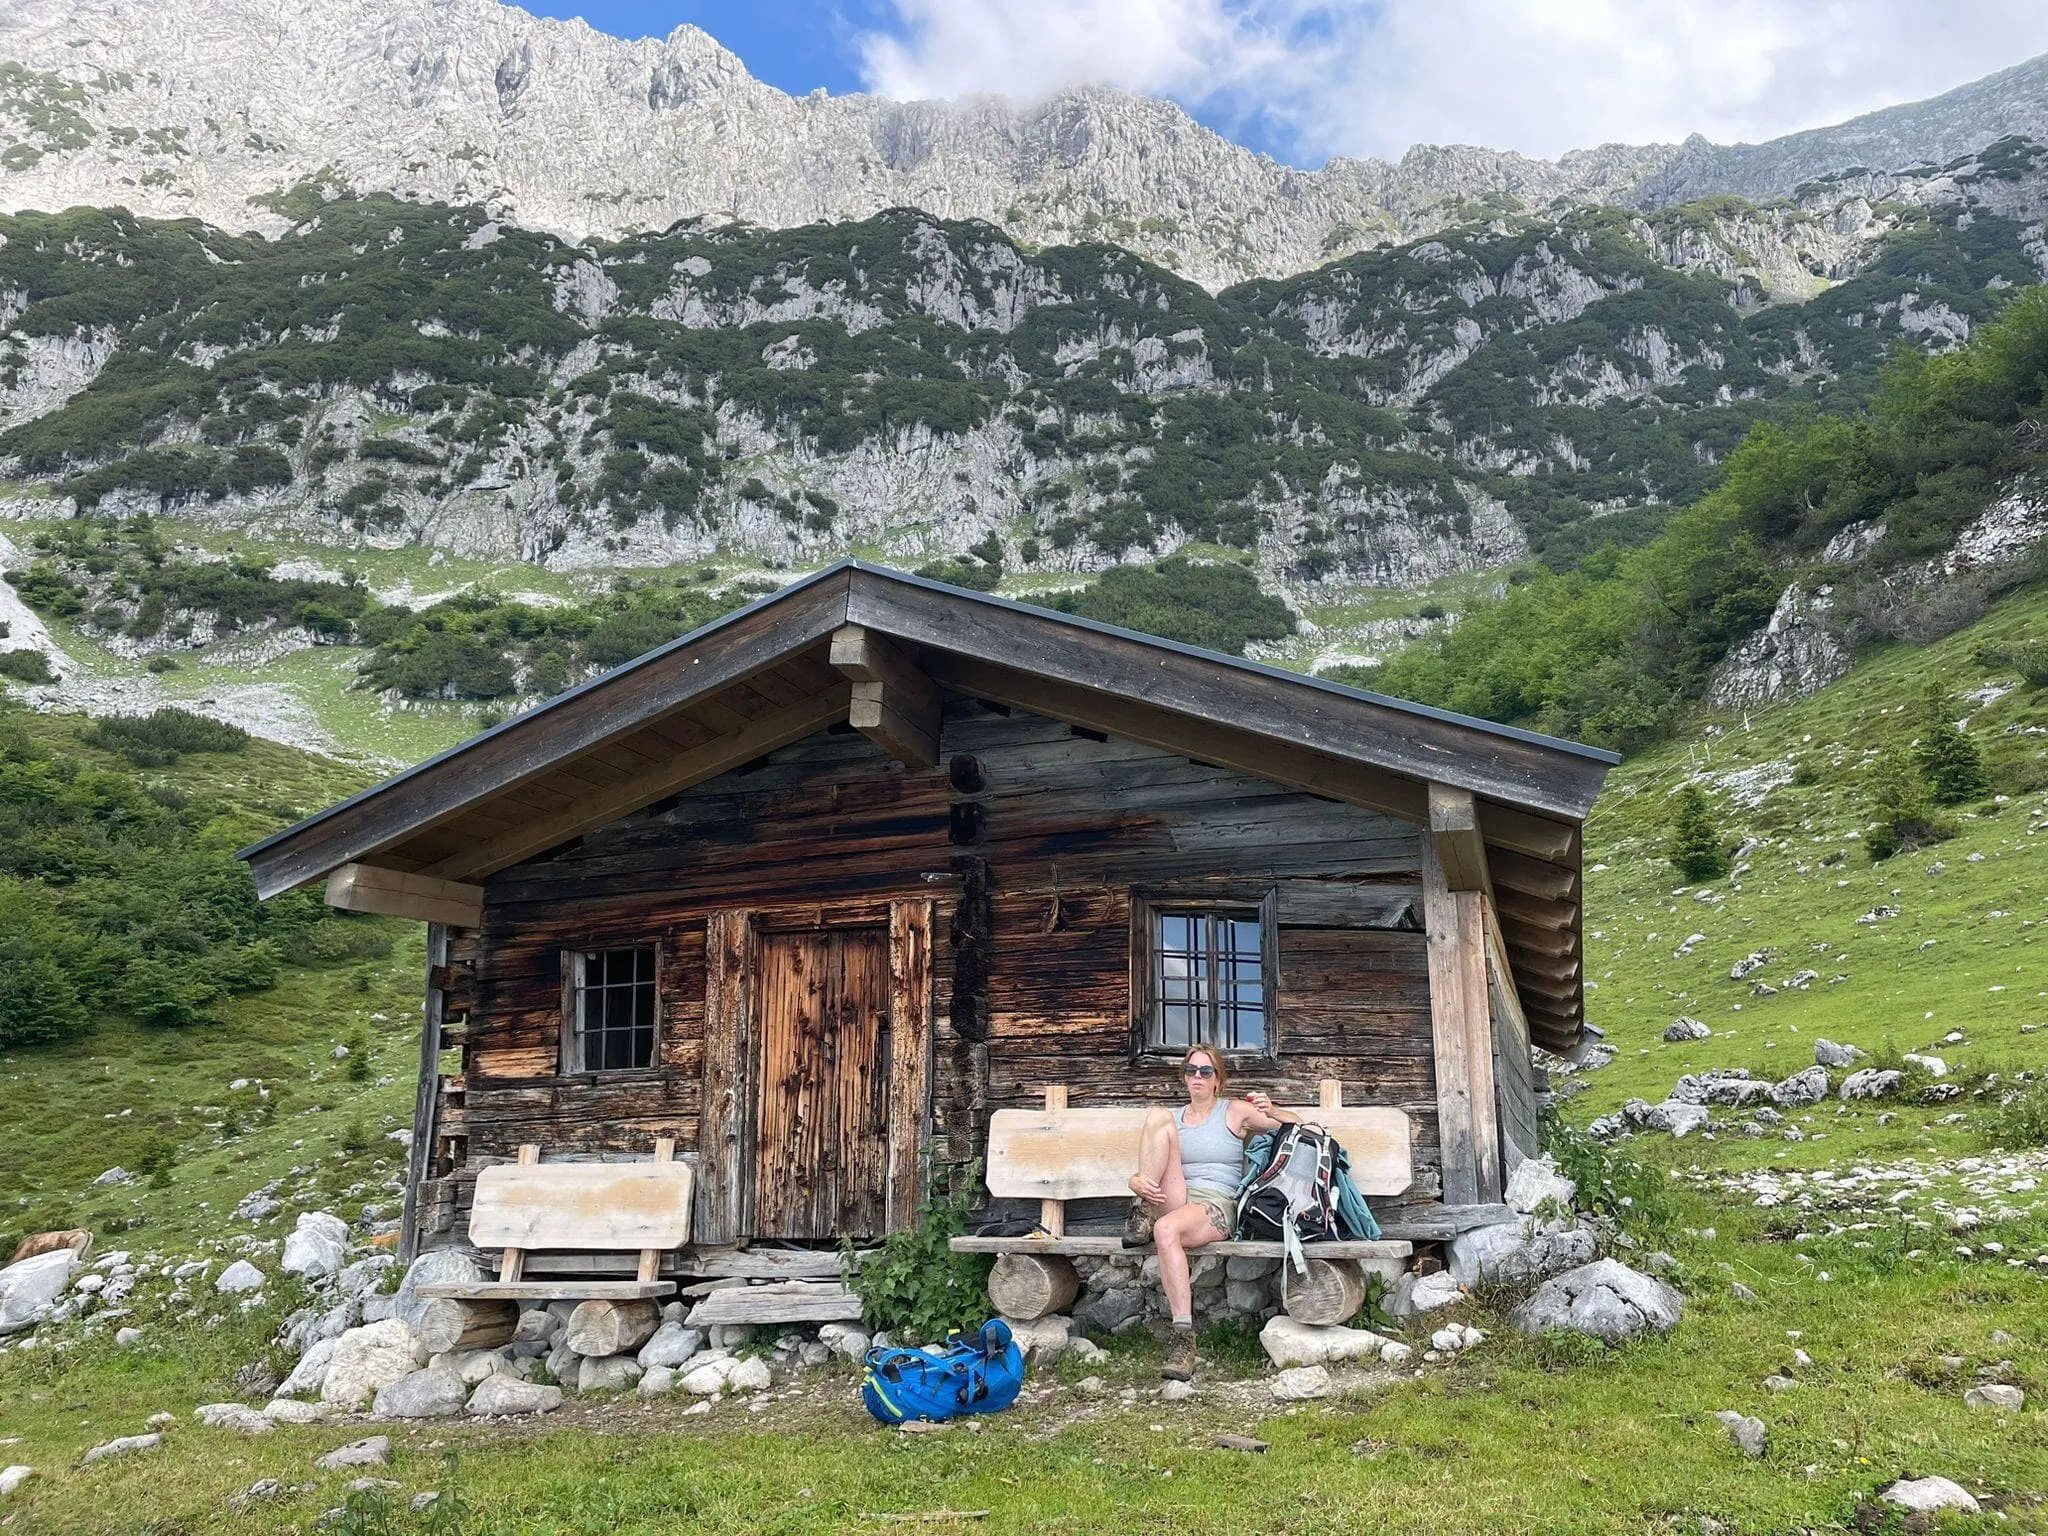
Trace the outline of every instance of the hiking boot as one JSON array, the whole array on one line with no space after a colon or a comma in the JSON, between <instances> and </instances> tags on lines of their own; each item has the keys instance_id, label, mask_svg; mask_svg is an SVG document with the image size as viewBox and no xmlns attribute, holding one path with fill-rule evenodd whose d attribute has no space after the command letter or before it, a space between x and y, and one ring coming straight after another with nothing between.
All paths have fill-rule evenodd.
<instances>
[{"instance_id":1,"label":"hiking boot","mask_svg":"<svg viewBox=\"0 0 2048 1536\"><path fill-rule=\"evenodd\" d=\"M1157 1212L1144 1200L1134 1199L1123 1226L1121 1241L1123 1247L1135 1249L1149 1245L1152 1241Z\"/></svg>"},{"instance_id":2,"label":"hiking boot","mask_svg":"<svg viewBox=\"0 0 2048 1536\"><path fill-rule=\"evenodd\" d=\"M1162 1379L1185 1382L1193 1379L1197 1365L1197 1344L1194 1329L1176 1327L1161 1373Z\"/></svg>"}]
</instances>

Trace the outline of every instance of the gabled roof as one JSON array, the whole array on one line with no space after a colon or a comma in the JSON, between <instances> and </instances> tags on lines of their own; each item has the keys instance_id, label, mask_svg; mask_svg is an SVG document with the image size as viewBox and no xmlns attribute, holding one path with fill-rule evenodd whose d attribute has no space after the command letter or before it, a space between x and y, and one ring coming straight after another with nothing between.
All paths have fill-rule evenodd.
<instances>
[{"instance_id":1,"label":"gabled roof","mask_svg":"<svg viewBox=\"0 0 2048 1536\"><path fill-rule=\"evenodd\" d=\"M830 660L831 637L848 624L881 637L941 687L1158 746L1424 823L1431 781L1472 792L1497 869L1504 932L1522 982L1513 900L1545 909L1526 916L1545 963L1530 978L1577 1027L1578 829L1616 756L1601 750L1438 710L848 559L575 688L241 851L266 897L355 863L473 882L846 718L853 684Z\"/></svg>"}]
</instances>

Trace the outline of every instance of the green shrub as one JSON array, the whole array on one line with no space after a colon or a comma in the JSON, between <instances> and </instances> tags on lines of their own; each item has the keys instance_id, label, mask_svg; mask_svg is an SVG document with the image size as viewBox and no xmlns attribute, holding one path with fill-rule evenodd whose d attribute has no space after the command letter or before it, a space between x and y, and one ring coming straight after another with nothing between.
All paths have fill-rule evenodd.
<instances>
[{"instance_id":1,"label":"green shrub","mask_svg":"<svg viewBox=\"0 0 2048 1536\"><path fill-rule=\"evenodd\" d=\"M146 955L129 961L116 993L118 1004L137 1022L152 1028L186 1028L214 1021L209 1007L225 995L226 988L207 971L203 960L196 964Z\"/></svg>"},{"instance_id":2,"label":"green shrub","mask_svg":"<svg viewBox=\"0 0 2048 1536\"><path fill-rule=\"evenodd\" d=\"M0 967L0 1048L53 1044L84 1033L90 1018L79 997L77 988L66 968L46 952L7 956L9 963Z\"/></svg>"},{"instance_id":3,"label":"green shrub","mask_svg":"<svg viewBox=\"0 0 2048 1536\"><path fill-rule=\"evenodd\" d=\"M1989 793L1990 784L1981 755L1973 740L1947 717L1946 696L1938 681L1931 684L1925 697L1919 741L1915 750L1916 761L1926 777L1932 799L1938 804L1953 805L1980 799Z\"/></svg>"},{"instance_id":4,"label":"green shrub","mask_svg":"<svg viewBox=\"0 0 2048 1536\"><path fill-rule=\"evenodd\" d=\"M248 745L249 734L237 726L166 706L147 716L111 716L93 723L79 734L86 743L119 754L138 766L167 766L188 753L240 751Z\"/></svg>"},{"instance_id":5,"label":"green shrub","mask_svg":"<svg viewBox=\"0 0 2048 1536\"><path fill-rule=\"evenodd\" d=\"M1579 1207L1606 1216L1637 1238L1654 1239L1669 1231L1676 1223L1676 1209L1665 1177L1658 1170L1629 1157L1555 1115L1545 1115L1540 1134L1544 1150L1552 1155L1560 1172L1576 1182Z\"/></svg>"},{"instance_id":6,"label":"green shrub","mask_svg":"<svg viewBox=\"0 0 2048 1536\"><path fill-rule=\"evenodd\" d=\"M941 1192L928 1174L916 1224L888 1235L873 1253L857 1262L850 1240L843 1245L842 1262L849 1283L862 1297L862 1321L873 1330L888 1330L910 1341L942 1341L951 1331L975 1328L989 1315L986 1285L992 1262L987 1256L953 1253L949 1240L963 1231L963 1218L971 1203L967 1192L979 1180L979 1167L956 1175L954 1192Z\"/></svg>"},{"instance_id":7,"label":"green shrub","mask_svg":"<svg viewBox=\"0 0 2048 1536\"><path fill-rule=\"evenodd\" d=\"M1995 1104L1980 1112L1977 1118L1978 1128L1989 1144L2011 1151L2048 1145L2048 1083L2038 1081L2006 1090Z\"/></svg>"},{"instance_id":8,"label":"green shrub","mask_svg":"<svg viewBox=\"0 0 2048 1536\"><path fill-rule=\"evenodd\" d=\"M1864 804L1876 824L1863 834L1866 848L1874 862L1953 836L1953 828L1932 813L1926 780L1903 748L1895 746L1883 751L1873 763L1863 793Z\"/></svg>"},{"instance_id":9,"label":"green shrub","mask_svg":"<svg viewBox=\"0 0 2048 1536\"><path fill-rule=\"evenodd\" d=\"M347 1045L349 1052L346 1071L348 1080L358 1082L367 1081L371 1074L370 1058L371 1044L367 1031L359 1027L351 1033Z\"/></svg>"},{"instance_id":10,"label":"green shrub","mask_svg":"<svg viewBox=\"0 0 2048 1536\"><path fill-rule=\"evenodd\" d=\"M389 955L392 945L391 935L385 925L359 917L336 914L322 917L293 935L283 946L283 958L292 965L308 967L329 966L367 959L382 959Z\"/></svg>"},{"instance_id":11,"label":"green shrub","mask_svg":"<svg viewBox=\"0 0 2048 1536\"><path fill-rule=\"evenodd\" d=\"M158 654L150 658L146 665L149 673L161 675L180 670L181 664L177 658L169 654Z\"/></svg>"},{"instance_id":12,"label":"green shrub","mask_svg":"<svg viewBox=\"0 0 2048 1536\"><path fill-rule=\"evenodd\" d=\"M1263 592L1253 571L1235 564L1197 564L1182 557L1170 557L1153 567L1119 566L1079 592L1062 593L1048 600L1047 605L1064 612L1240 656L1251 641L1285 639L1294 633L1296 617L1281 598Z\"/></svg>"},{"instance_id":13,"label":"green shrub","mask_svg":"<svg viewBox=\"0 0 2048 1536\"><path fill-rule=\"evenodd\" d=\"M1730 866L1724 842L1713 820L1706 796L1697 784L1687 784L1676 797L1667 854L1671 865L1686 882L1695 883L1719 879L1727 874Z\"/></svg>"},{"instance_id":14,"label":"green shrub","mask_svg":"<svg viewBox=\"0 0 2048 1536\"><path fill-rule=\"evenodd\" d=\"M47 685L56 681L56 676L45 653L38 649L22 648L0 652L0 676L29 684Z\"/></svg>"}]
</instances>

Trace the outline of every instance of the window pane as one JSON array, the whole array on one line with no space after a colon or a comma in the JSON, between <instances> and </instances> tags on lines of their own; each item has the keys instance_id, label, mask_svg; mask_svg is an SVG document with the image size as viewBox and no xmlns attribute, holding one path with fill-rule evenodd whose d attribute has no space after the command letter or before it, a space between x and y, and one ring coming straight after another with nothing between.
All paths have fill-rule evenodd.
<instances>
[{"instance_id":1,"label":"window pane","mask_svg":"<svg viewBox=\"0 0 2048 1536\"><path fill-rule=\"evenodd\" d=\"M1147 1043L1157 1049L1174 1050L1205 1041L1230 1049L1262 1049L1266 1041L1261 923L1257 918L1241 913L1179 911L1155 913L1153 926L1155 1006Z\"/></svg>"},{"instance_id":2,"label":"window pane","mask_svg":"<svg viewBox=\"0 0 2048 1536\"><path fill-rule=\"evenodd\" d=\"M575 1016L580 1070L608 1071L644 1068L653 1063L656 1012L655 955L651 946L631 949L591 952L578 956Z\"/></svg>"}]
</instances>

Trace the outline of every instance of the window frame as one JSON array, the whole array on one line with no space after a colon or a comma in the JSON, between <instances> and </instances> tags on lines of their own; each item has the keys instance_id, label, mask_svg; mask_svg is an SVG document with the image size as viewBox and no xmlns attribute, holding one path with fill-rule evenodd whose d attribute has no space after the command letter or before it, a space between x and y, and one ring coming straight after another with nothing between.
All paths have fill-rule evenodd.
<instances>
[{"instance_id":1,"label":"window frame","mask_svg":"<svg viewBox=\"0 0 2048 1536\"><path fill-rule=\"evenodd\" d=\"M561 1005L557 1075L561 1077L612 1077L659 1071L664 1041L663 975L665 964L664 945L658 941L591 943L561 950ZM635 951L647 951L652 957L652 1034L645 1064L610 1068L583 1065L582 1049L585 1033L580 1027L579 1004L582 994L590 989L583 982L583 970L589 956Z\"/></svg>"},{"instance_id":2,"label":"window frame","mask_svg":"<svg viewBox=\"0 0 2048 1536\"><path fill-rule=\"evenodd\" d=\"M1206 1038L1198 1042L1220 1051L1227 1060L1255 1060L1275 1057L1282 1047L1276 1007L1278 992L1278 892L1270 887L1256 892L1131 892L1130 976L1131 990L1130 1049L1131 1060L1177 1058L1190 1046L1163 1044L1157 921L1160 916L1198 914L1208 917L1253 918L1258 922L1263 1042L1256 1046L1221 1046ZM1204 1030L1213 1034L1219 1019L1219 1001L1211 990ZM1216 952L1212 938L1207 948L1212 966Z\"/></svg>"}]
</instances>

